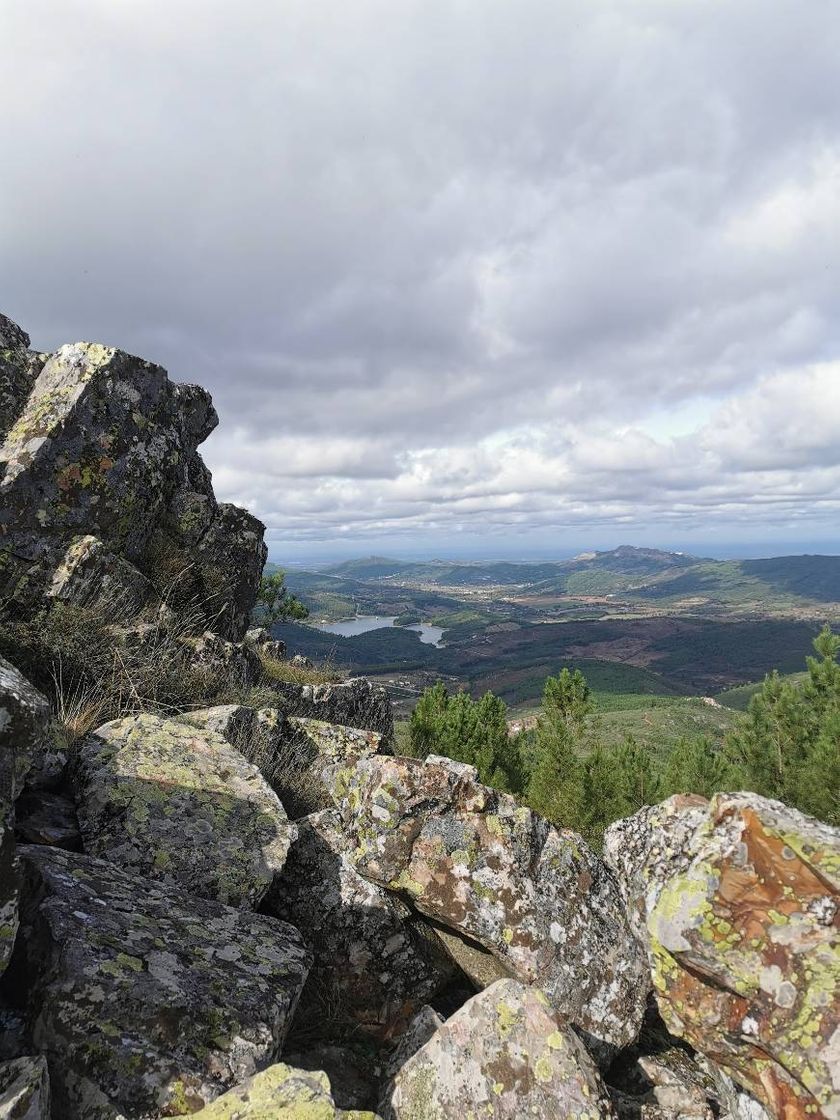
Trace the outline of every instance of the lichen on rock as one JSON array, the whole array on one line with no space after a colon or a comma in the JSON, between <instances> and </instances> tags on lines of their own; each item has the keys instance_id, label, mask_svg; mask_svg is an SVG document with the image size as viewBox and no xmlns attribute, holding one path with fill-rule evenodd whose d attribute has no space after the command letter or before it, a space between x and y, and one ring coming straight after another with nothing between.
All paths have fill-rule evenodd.
<instances>
[{"instance_id":1,"label":"lichen on rock","mask_svg":"<svg viewBox=\"0 0 840 1120\"><path fill-rule=\"evenodd\" d=\"M107 859L132 874L175 883L194 894L235 906L256 906L285 862L289 846L298 832L259 770L217 733L143 713L105 724L79 744L73 768L75 792L85 852Z\"/></svg>"},{"instance_id":2,"label":"lichen on rock","mask_svg":"<svg viewBox=\"0 0 840 1120\"><path fill-rule=\"evenodd\" d=\"M718 794L710 801L678 797L612 826L606 844L632 908L642 916L658 1005L668 1029L725 1068L777 1117L791 1120L838 1119L840 1106L840 832L779 803L752 793Z\"/></svg>"},{"instance_id":3,"label":"lichen on rock","mask_svg":"<svg viewBox=\"0 0 840 1120\"><path fill-rule=\"evenodd\" d=\"M556 829L511 797L480 785L474 768L433 756L424 761L374 756L333 773L332 786L357 871L370 880L402 895L417 910L489 948L511 974L528 983L538 983L557 1007L595 1040L613 1047L624 1045L636 1038L650 981L642 950L627 924L617 886L609 870L576 833Z\"/></svg>"},{"instance_id":4,"label":"lichen on rock","mask_svg":"<svg viewBox=\"0 0 840 1120\"><path fill-rule=\"evenodd\" d=\"M88 1120L87 1102L96 1097L127 1117L170 1116L197 1110L277 1057L309 969L310 956L296 929L286 923L195 897L169 884L130 876L104 860L28 845L21 850L24 879L21 934L10 970L14 982L27 993L26 1024L37 1049L49 1059L56 1114L67 1120Z\"/></svg>"},{"instance_id":5,"label":"lichen on rock","mask_svg":"<svg viewBox=\"0 0 840 1120\"><path fill-rule=\"evenodd\" d=\"M379 1110L387 1120L451 1120L456 1117L489 1120L520 1120L527 1117L542 1120L604 1120L613 1116L609 1095L593 1062L579 1038L540 990L512 980L500 980L473 998L443 1024L421 1048L406 1061L387 1088Z\"/></svg>"}]
</instances>

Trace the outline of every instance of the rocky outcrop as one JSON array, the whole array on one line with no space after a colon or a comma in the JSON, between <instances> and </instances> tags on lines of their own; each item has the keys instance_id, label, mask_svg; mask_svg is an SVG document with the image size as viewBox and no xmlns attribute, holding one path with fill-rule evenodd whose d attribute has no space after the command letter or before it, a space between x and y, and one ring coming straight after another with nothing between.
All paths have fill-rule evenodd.
<instances>
[{"instance_id":1,"label":"rocky outcrop","mask_svg":"<svg viewBox=\"0 0 840 1120\"><path fill-rule=\"evenodd\" d=\"M209 474L195 450L218 423L209 395L197 386L172 384L163 368L116 349L92 342L62 346L46 360L29 352L27 335L5 318L0 325L0 432L5 439L0 449L0 595L14 595L18 610L37 609L46 593L77 603L100 602L99 575L107 576L100 594L125 599L128 612L147 599L146 575L159 595L168 593L202 617L205 625L227 639L244 636L266 554L261 523L244 510L216 503Z\"/></svg>"},{"instance_id":2,"label":"rocky outcrop","mask_svg":"<svg viewBox=\"0 0 840 1120\"><path fill-rule=\"evenodd\" d=\"M840 833L775 801L747 794L718 794L711 800L677 797L610 827L605 846L645 936L660 1013L670 1030L727 1070L777 1117L793 1120L822 1116L834 1120L840 1115L840 925Z\"/></svg>"},{"instance_id":3,"label":"rocky outcrop","mask_svg":"<svg viewBox=\"0 0 840 1120\"><path fill-rule=\"evenodd\" d=\"M255 1075L242 1085L224 1094L207 1107L193 1114L194 1120L334 1120L378 1120L372 1112L338 1109L333 1098L329 1079L324 1073L296 1069L281 1062Z\"/></svg>"},{"instance_id":4,"label":"rocky outcrop","mask_svg":"<svg viewBox=\"0 0 840 1120\"><path fill-rule=\"evenodd\" d=\"M328 810L298 821L299 837L292 847L284 871L275 880L264 905L266 912L294 922L314 951L313 982L331 986L347 1015L367 1032L384 1038L401 1030L419 1008L451 979L454 971L445 956L412 929L407 908L386 891L359 876L344 852L343 831L338 813Z\"/></svg>"},{"instance_id":5,"label":"rocky outcrop","mask_svg":"<svg viewBox=\"0 0 840 1120\"><path fill-rule=\"evenodd\" d=\"M15 804L33 759L39 754L46 733L49 711L47 699L31 685L12 664L0 657L0 975L4 971L10 958L18 926L18 871L15 850Z\"/></svg>"},{"instance_id":6,"label":"rocky outcrop","mask_svg":"<svg viewBox=\"0 0 840 1120\"><path fill-rule=\"evenodd\" d=\"M80 743L74 766L74 786L85 852L101 857L132 874L176 884L194 894L235 906L256 907L285 861L289 846L297 832L276 796L257 769L220 735L150 715L138 715L107 723Z\"/></svg>"},{"instance_id":7,"label":"rocky outcrop","mask_svg":"<svg viewBox=\"0 0 840 1120\"><path fill-rule=\"evenodd\" d=\"M416 909L485 946L514 975L525 982L539 984L557 1008L596 1040L614 1047L625 1045L637 1036L649 982L643 954L626 921L619 892L610 871L577 834L556 829L513 799L481 785L473 768L437 757L419 760L373 756L335 775L334 792L357 871L364 877L403 896Z\"/></svg>"},{"instance_id":8,"label":"rocky outcrop","mask_svg":"<svg viewBox=\"0 0 840 1120\"><path fill-rule=\"evenodd\" d=\"M467 1002L400 1068L379 1109L386 1120L450 1120L454 1117L480 1116L489 1120L516 1120L531 1116L547 1120L595 1120L614 1116L609 1097L593 1062L578 1037L541 991L512 980L501 980Z\"/></svg>"},{"instance_id":9,"label":"rocky outcrop","mask_svg":"<svg viewBox=\"0 0 840 1120\"><path fill-rule=\"evenodd\" d=\"M299 685L282 682L273 682L272 687L278 696L278 706L288 715L302 716L331 723L373 731L380 735L384 749L393 744L393 716L390 700L385 689L363 678L355 678L344 682L315 685Z\"/></svg>"},{"instance_id":10,"label":"rocky outcrop","mask_svg":"<svg viewBox=\"0 0 840 1120\"><path fill-rule=\"evenodd\" d=\"M290 814L296 819L331 806L331 800L324 779L325 770L338 765L349 765L382 749L382 737L377 732L329 723L304 717L287 716L277 708L255 708L243 705L221 705L186 713L177 718L182 722L219 733L259 768L280 797Z\"/></svg>"},{"instance_id":11,"label":"rocky outcrop","mask_svg":"<svg viewBox=\"0 0 840 1120\"><path fill-rule=\"evenodd\" d=\"M46 1062L42 1056L20 1058L7 1063L0 1064L0 1120L51 1120L50 1101L49 1078Z\"/></svg>"},{"instance_id":12,"label":"rocky outcrop","mask_svg":"<svg viewBox=\"0 0 840 1120\"><path fill-rule=\"evenodd\" d=\"M194 1112L271 1061L280 1050L308 970L309 955L296 930L288 924L188 895L170 885L131 877L103 860L34 846L21 849L24 874L21 935L9 974L26 995L26 1017L31 1038L49 1061L56 1114L71 1120L121 1113L130 1118Z\"/></svg>"}]
</instances>

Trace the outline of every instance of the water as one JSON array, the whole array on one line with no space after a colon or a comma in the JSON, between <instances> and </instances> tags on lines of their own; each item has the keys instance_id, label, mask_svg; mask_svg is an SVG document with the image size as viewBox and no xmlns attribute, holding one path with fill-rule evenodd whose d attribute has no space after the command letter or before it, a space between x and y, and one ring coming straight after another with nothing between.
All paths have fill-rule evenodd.
<instances>
[{"instance_id":1,"label":"water","mask_svg":"<svg viewBox=\"0 0 840 1120\"><path fill-rule=\"evenodd\" d=\"M392 627L396 616L358 616L353 619L327 623L315 623L316 628L322 631L339 635L345 637L351 637L376 629ZM413 631L418 634L421 642L434 645L439 645L444 632L442 628L422 623L400 628Z\"/></svg>"}]
</instances>

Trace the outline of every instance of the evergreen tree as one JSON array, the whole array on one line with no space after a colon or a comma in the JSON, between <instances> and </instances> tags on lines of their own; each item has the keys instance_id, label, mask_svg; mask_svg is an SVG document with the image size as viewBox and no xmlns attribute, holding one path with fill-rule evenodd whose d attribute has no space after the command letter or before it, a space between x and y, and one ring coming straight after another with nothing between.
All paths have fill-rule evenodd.
<instances>
[{"instance_id":1,"label":"evergreen tree","mask_svg":"<svg viewBox=\"0 0 840 1120\"><path fill-rule=\"evenodd\" d=\"M409 722L410 749L414 756L423 758L430 754L438 754L476 767L480 779L483 783L508 792L521 792L524 784L523 766L518 743L510 738L507 725L507 707L500 698L489 692L476 702L464 691L450 696L442 683L438 683L422 693Z\"/></svg>"},{"instance_id":2,"label":"evergreen tree","mask_svg":"<svg viewBox=\"0 0 840 1120\"><path fill-rule=\"evenodd\" d=\"M718 791L741 788L744 783L743 775L726 758L710 739L705 737L696 739L680 739L673 747L662 769L661 780L661 794L663 798L679 793L692 793L707 797Z\"/></svg>"},{"instance_id":3,"label":"evergreen tree","mask_svg":"<svg viewBox=\"0 0 840 1120\"><path fill-rule=\"evenodd\" d=\"M725 744L726 759L743 777L744 787L780 800L833 824L840 824L840 683L840 667L837 660L840 649L840 637L825 626L813 643L817 656L807 658L807 676L803 682L784 680L775 672L767 676L760 692L754 696L747 711L727 737Z\"/></svg>"},{"instance_id":4,"label":"evergreen tree","mask_svg":"<svg viewBox=\"0 0 840 1120\"><path fill-rule=\"evenodd\" d=\"M278 621L303 620L309 616L309 609L285 587L285 571L276 571L268 575L261 575L257 596L257 612L262 620L270 625Z\"/></svg>"},{"instance_id":5,"label":"evergreen tree","mask_svg":"<svg viewBox=\"0 0 840 1120\"><path fill-rule=\"evenodd\" d=\"M545 681L541 712L538 718L535 739L535 762L527 788L527 802L534 810L560 826L576 828L583 818L584 791L583 784L584 776L580 759L580 743L584 736L586 719L591 709L590 691L582 672L565 668L556 676Z\"/></svg>"}]
</instances>

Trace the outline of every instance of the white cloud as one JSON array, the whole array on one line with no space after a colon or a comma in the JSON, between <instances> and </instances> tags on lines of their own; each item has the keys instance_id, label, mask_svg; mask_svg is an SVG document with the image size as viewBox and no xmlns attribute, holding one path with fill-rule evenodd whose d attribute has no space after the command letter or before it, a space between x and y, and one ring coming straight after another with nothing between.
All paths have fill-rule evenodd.
<instances>
[{"instance_id":1,"label":"white cloud","mask_svg":"<svg viewBox=\"0 0 840 1120\"><path fill-rule=\"evenodd\" d=\"M838 432L836 279L840 265L840 127L835 94L840 14L828 1L710 5L704 0L601 0L584 6L567 0L286 1L134 0L14 0L6 16L0 52L8 97L0 122L4 167L0 188L0 258L9 312L45 347L78 337L101 338L163 362L175 378L199 380L213 390L223 423L206 448L221 495L247 502L285 542L424 533L442 542L459 533L540 534L568 527L653 532L660 526L752 525L793 533L803 520L835 530Z\"/></svg>"}]
</instances>

